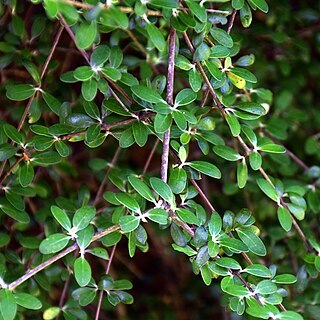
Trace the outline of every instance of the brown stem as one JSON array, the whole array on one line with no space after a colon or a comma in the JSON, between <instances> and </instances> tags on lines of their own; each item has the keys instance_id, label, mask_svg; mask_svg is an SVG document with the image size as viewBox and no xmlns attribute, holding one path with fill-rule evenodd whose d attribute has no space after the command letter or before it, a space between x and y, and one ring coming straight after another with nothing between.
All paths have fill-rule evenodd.
<instances>
[{"instance_id":1,"label":"brown stem","mask_svg":"<svg viewBox=\"0 0 320 320\"><path fill-rule=\"evenodd\" d=\"M95 319L96 320L100 319L99 318L101 307L104 292L102 289L99 294L99 298L96 312ZM111 264L116 250L117 244L113 246L109 259L106 270L106 274L108 274L110 270Z\"/></svg>"},{"instance_id":2,"label":"brown stem","mask_svg":"<svg viewBox=\"0 0 320 320\"><path fill-rule=\"evenodd\" d=\"M34 268L29 270L22 276L11 283L10 284L9 283L7 288L12 291L13 290L20 285L33 276L46 268L67 255L72 252L76 250L78 247L77 243L74 243L74 244L69 247L68 247L52 257L47 260ZM120 225L115 225L95 234L91 241L91 243L96 241L108 234L109 234L115 231L120 230Z\"/></svg>"},{"instance_id":3,"label":"brown stem","mask_svg":"<svg viewBox=\"0 0 320 320\"><path fill-rule=\"evenodd\" d=\"M168 77L167 92L167 96L166 100L169 105L173 105L173 101L174 79L174 67L175 45L176 31L172 26L170 29L169 51L168 56ZM169 157L170 137L170 126L164 134L163 143L162 161L161 164L161 179L165 182L167 182L168 168Z\"/></svg>"},{"instance_id":4,"label":"brown stem","mask_svg":"<svg viewBox=\"0 0 320 320\"><path fill-rule=\"evenodd\" d=\"M230 18L229 23L227 30L227 33L230 34L232 28L234 23L235 17L237 13L237 10L233 10L233 11Z\"/></svg>"},{"instance_id":5,"label":"brown stem","mask_svg":"<svg viewBox=\"0 0 320 320\"><path fill-rule=\"evenodd\" d=\"M0 180L0 187L2 187L2 184L3 182L11 173L19 164L24 158L24 156L19 157L21 158L16 159L16 160L13 164L8 170L5 174Z\"/></svg>"},{"instance_id":6,"label":"brown stem","mask_svg":"<svg viewBox=\"0 0 320 320\"><path fill-rule=\"evenodd\" d=\"M62 25L60 25L60 27L54 40L53 45L47 58L44 65L43 66L41 73L41 78L42 80L47 70L47 68L50 62L55 51L59 41L62 33L64 29L64 26Z\"/></svg>"},{"instance_id":7,"label":"brown stem","mask_svg":"<svg viewBox=\"0 0 320 320\"><path fill-rule=\"evenodd\" d=\"M155 152L157 147L159 143L159 139L156 139L156 142L154 144L152 149L150 153L143 169L142 174L143 175L145 174L150 164Z\"/></svg>"},{"instance_id":8,"label":"brown stem","mask_svg":"<svg viewBox=\"0 0 320 320\"><path fill-rule=\"evenodd\" d=\"M96 196L93 203L93 206L97 206L96 205L101 197L101 194L102 196L104 186L107 180L108 175L110 172L112 168L116 163L118 159L121 149L122 148L118 147L114 155L110 165L108 168L104 177L97 192Z\"/></svg>"}]
</instances>

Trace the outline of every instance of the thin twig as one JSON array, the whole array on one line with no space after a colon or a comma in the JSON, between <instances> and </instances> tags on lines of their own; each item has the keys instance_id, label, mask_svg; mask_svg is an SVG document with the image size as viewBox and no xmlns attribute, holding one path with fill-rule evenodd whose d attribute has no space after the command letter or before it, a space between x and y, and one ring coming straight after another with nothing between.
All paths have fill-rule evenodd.
<instances>
[{"instance_id":1,"label":"thin twig","mask_svg":"<svg viewBox=\"0 0 320 320\"><path fill-rule=\"evenodd\" d=\"M9 283L7 288L12 291L13 290L20 285L33 276L46 268L67 255L72 252L76 250L78 247L77 243L74 243L74 244L67 248L63 250L49 259L32 269L28 270L25 274L11 283L10 284ZM98 240L106 235L121 229L119 224L112 226L100 232L96 233L92 239L91 242L92 243Z\"/></svg>"},{"instance_id":2,"label":"thin twig","mask_svg":"<svg viewBox=\"0 0 320 320\"><path fill-rule=\"evenodd\" d=\"M147 168L148 169L155 152L157 147L159 143L159 139L156 139L156 140L150 153L149 154L148 158L145 164L143 169L142 174L143 175L147 172Z\"/></svg>"},{"instance_id":3,"label":"thin twig","mask_svg":"<svg viewBox=\"0 0 320 320\"><path fill-rule=\"evenodd\" d=\"M11 173L19 164L24 158L24 156L22 156L17 159L16 160L3 176L0 180L0 189L2 186L3 181L11 174Z\"/></svg>"},{"instance_id":4,"label":"thin twig","mask_svg":"<svg viewBox=\"0 0 320 320\"><path fill-rule=\"evenodd\" d=\"M64 29L64 26L62 25L60 25L60 27L54 40L53 45L47 58L44 65L43 66L41 73L41 78L42 80L47 70L47 68L50 62L58 44L60 38Z\"/></svg>"},{"instance_id":5,"label":"thin twig","mask_svg":"<svg viewBox=\"0 0 320 320\"><path fill-rule=\"evenodd\" d=\"M237 13L237 10L233 10L233 11L230 18L229 23L227 30L227 33L230 34L232 28L234 23L235 17Z\"/></svg>"},{"instance_id":6,"label":"thin twig","mask_svg":"<svg viewBox=\"0 0 320 320\"><path fill-rule=\"evenodd\" d=\"M169 51L168 56L168 77L167 92L167 96L166 101L171 107L173 104L174 77L175 43L176 31L172 26L170 29ZM165 182L167 182L168 168L169 155L170 139L170 126L164 134L163 143L162 161L161 164L161 179Z\"/></svg>"},{"instance_id":7,"label":"thin twig","mask_svg":"<svg viewBox=\"0 0 320 320\"><path fill-rule=\"evenodd\" d=\"M104 292L105 291L101 290L99 296L99 298L96 312L95 319L96 320L100 319L99 318L101 307L101 305L103 297ZM114 255L116 250L117 244L115 244L112 249L109 259L106 269L106 274L109 274L110 269L112 261L113 261Z\"/></svg>"},{"instance_id":8,"label":"thin twig","mask_svg":"<svg viewBox=\"0 0 320 320\"><path fill-rule=\"evenodd\" d=\"M103 192L103 189L108 177L108 175L113 167L117 161L121 150L120 146L119 145L107 170L102 181L98 190L95 198L93 204L93 206L96 206L100 199Z\"/></svg>"},{"instance_id":9,"label":"thin twig","mask_svg":"<svg viewBox=\"0 0 320 320\"><path fill-rule=\"evenodd\" d=\"M272 136L264 129L262 127L262 132L267 136L274 142L282 146L286 149L286 152L292 160L298 164L303 170L308 170L309 168L309 166L299 158L291 151L287 148L281 143Z\"/></svg>"}]
</instances>

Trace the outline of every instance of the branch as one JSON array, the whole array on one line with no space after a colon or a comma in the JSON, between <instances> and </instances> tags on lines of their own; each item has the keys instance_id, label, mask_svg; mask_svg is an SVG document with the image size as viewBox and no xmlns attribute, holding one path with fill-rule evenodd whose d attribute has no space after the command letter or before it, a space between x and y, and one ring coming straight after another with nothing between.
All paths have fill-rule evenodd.
<instances>
[{"instance_id":1,"label":"branch","mask_svg":"<svg viewBox=\"0 0 320 320\"><path fill-rule=\"evenodd\" d=\"M174 77L174 68L175 50L175 46L176 30L171 26L170 33L169 49L168 58L168 77L167 92L167 96L166 101L171 107L173 104ZM167 182L168 168L169 151L170 143L170 126L164 134L163 143L163 149L161 167L161 177L164 182Z\"/></svg>"},{"instance_id":2,"label":"branch","mask_svg":"<svg viewBox=\"0 0 320 320\"><path fill-rule=\"evenodd\" d=\"M13 290L20 285L33 276L46 268L67 255L72 252L76 250L78 247L77 243L74 243L74 244L60 252L54 256L42 263L36 267L28 271L22 276L16 280L9 284L7 288L12 291ZM106 235L118 230L120 230L120 225L116 225L112 226L100 232L96 233L92 239L90 243L92 243L98 240Z\"/></svg>"}]
</instances>

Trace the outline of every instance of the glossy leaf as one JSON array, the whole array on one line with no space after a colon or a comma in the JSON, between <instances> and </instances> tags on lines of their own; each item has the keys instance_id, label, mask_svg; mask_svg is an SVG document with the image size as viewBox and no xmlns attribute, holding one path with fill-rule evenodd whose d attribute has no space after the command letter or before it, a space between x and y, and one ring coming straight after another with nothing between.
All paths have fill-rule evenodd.
<instances>
[{"instance_id":1,"label":"glossy leaf","mask_svg":"<svg viewBox=\"0 0 320 320\"><path fill-rule=\"evenodd\" d=\"M64 234L58 233L57 234L53 234L49 236L40 243L39 249L42 254L49 254L58 252L65 248L69 242L70 238L71 237Z\"/></svg>"}]
</instances>

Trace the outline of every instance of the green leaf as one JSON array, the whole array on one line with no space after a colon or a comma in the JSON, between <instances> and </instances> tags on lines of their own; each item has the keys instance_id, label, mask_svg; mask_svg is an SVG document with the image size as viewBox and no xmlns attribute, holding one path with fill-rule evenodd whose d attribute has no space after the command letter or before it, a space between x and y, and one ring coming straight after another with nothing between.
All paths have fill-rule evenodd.
<instances>
[{"instance_id":1,"label":"green leaf","mask_svg":"<svg viewBox=\"0 0 320 320\"><path fill-rule=\"evenodd\" d=\"M250 294L250 292L246 287L239 285L230 284L222 289L222 290L230 295L235 296L242 297L249 296Z\"/></svg>"},{"instance_id":2,"label":"green leaf","mask_svg":"<svg viewBox=\"0 0 320 320\"><path fill-rule=\"evenodd\" d=\"M43 314L43 319L46 320L52 320L56 318L59 314L60 312L60 308L58 307L51 307L47 309L46 309Z\"/></svg>"},{"instance_id":3,"label":"green leaf","mask_svg":"<svg viewBox=\"0 0 320 320\"><path fill-rule=\"evenodd\" d=\"M286 208L282 207L278 207L277 213L280 224L283 229L287 232L291 230L292 224L292 218L290 214Z\"/></svg>"},{"instance_id":4,"label":"green leaf","mask_svg":"<svg viewBox=\"0 0 320 320\"><path fill-rule=\"evenodd\" d=\"M27 84L15 84L13 85L8 85L6 88L6 95L8 99L18 101L22 101L27 99L31 97L36 92L36 88L31 85Z\"/></svg>"},{"instance_id":5,"label":"green leaf","mask_svg":"<svg viewBox=\"0 0 320 320\"><path fill-rule=\"evenodd\" d=\"M97 26L95 21L94 20L89 23L90 22L84 22L77 28L75 38L76 36L76 42L77 46L81 49L86 49L90 47L93 43L96 37L97 33Z\"/></svg>"},{"instance_id":6,"label":"green leaf","mask_svg":"<svg viewBox=\"0 0 320 320\"><path fill-rule=\"evenodd\" d=\"M14 297L17 304L25 308L34 310L38 310L42 308L42 304L40 300L30 294L24 293L15 293Z\"/></svg>"},{"instance_id":7,"label":"green leaf","mask_svg":"<svg viewBox=\"0 0 320 320\"><path fill-rule=\"evenodd\" d=\"M55 147L57 151L61 157L65 157L69 156L71 152L71 148L64 142L61 140L57 140L55 143Z\"/></svg>"},{"instance_id":8,"label":"green leaf","mask_svg":"<svg viewBox=\"0 0 320 320\"><path fill-rule=\"evenodd\" d=\"M17 304L14 297L13 293L10 290L6 289L1 289L0 292L0 311L2 316L4 320L13 320L15 317L17 310Z\"/></svg>"},{"instance_id":9,"label":"green leaf","mask_svg":"<svg viewBox=\"0 0 320 320\"><path fill-rule=\"evenodd\" d=\"M231 69L232 73L241 78L247 81L247 82L256 83L257 83L257 78L249 71L243 68L242 68L235 67Z\"/></svg>"},{"instance_id":10,"label":"green leaf","mask_svg":"<svg viewBox=\"0 0 320 320\"><path fill-rule=\"evenodd\" d=\"M255 289L255 292L261 294L271 294L276 292L277 291L277 287L272 281L268 280L261 280L257 285Z\"/></svg>"},{"instance_id":11,"label":"green leaf","mask_svg":"<svg viewBox=\"0 0 320 320\"><path fill-rule=\"evenodd\" d=\"M175 202L175 198L173 193L169 186L164 182L160 179L155 177L151 177L150 179L150 183L155 192L162 198L170 204L174 204Z\"/></svg>"},{"instance_id":12,"label":"green leaf","mask_svg":"<svg viewBox=\"0 0 320 320\"><path fill-rule=\"evenodd\" d=\"M221 267L233 269L238 270L242 269L241 268L240 264L235 260L232 258L227 257L223 257L221 258L220 258L215 261L217 265Z\"/></svg>"},{"instance_id":13,"label":"green leaf","mask_svg":"<svg viewBox=\"0 0 320 320\"><path fill-rule=\"evenodd\" d=\"M76 210L76 211L73 217L72 224L77 230L81 230L87 227L91 221L94 217L96 213L96 211L95 207L91 206L84 206Z\"/></svg>"},{"instance_id":14,"label":"green leaf","mask_svg":"<svg viewBox=\"0 0 320 320\"><path fill-rule=\"evenodd\" d=\"M237 10L239 10L243 7L244 3L244 0L232 0L232 7Z\"/></svg>"},{"instance_id":15,"label":"green leaf","mask_svg":"<svg viewBox=\"0 0 320 320\"><path fill-rule=\"evenodd\" d=\"M79 247L80 251L80 252L84 252L84 251L90 244L94 235L94 228L91 224L84 229L81 230L77 232L77 236L76 241Z\"/></svg>"},{"instance_id":16,"label":"green leaf","mask_svg":"<svg viewBox=\"0 0 320 320\"><path fill-rule=\"evenodd\" d=\"M119 220L120 225L123 232L128 233L133 231L138 228L139 224L140 224L140 220L138 217L130 215L126 215L128 216L122 216Z\"/></svg>"},{"instance_id":17,"label":"green leaf","mask_svg":"<svg viewBox=\"0 0 320 320\"><path fill-rule=\"evenodd\" d=\"M58 207L53 205L52 207L51 205L51 210L52 214L57 221L65 230L69 231L71 228L71 223L69 218L67 214L63 210Z\"/></svg>"},{"instance_id":18,"label":"green leaf","mask_svg":"<svg viewBox=\"0 0 320 320\"><path fill-rule=\"evenodd\" d=\"M151 88L140 85L135 85L137 86L133 86L130 88L135 95L142 100L152 103L165 103L160 94L152 89Z\"/></svg>"},{"instance_id":19,"label":"green leaf","mask_svg":"<svg viewBox=\"0 0 320 320\"><path fill-rule=\"evenodd\" d=\"M82 257L80 257L76 259L74 263L74 272L75 278L78 284L82 287L87 286L91 279L91 269L90 265L87 260Z\"/></svg>"},{"instance_id":20,"label":"green leaf","mask_svg":"<svg viewBox=\"0 0 320 320\"><path fill-rule=\"evenodd\" d=\"M203 80L201 75L196 68L194 68L189 71L189 83L193 91L198 92L201 88Z\"/></svg>"},{"instance_id":21,"label":"green leaf","mask_svg":"<svg viewBox=\"0 0 320 320\"><path fill-rule=\"evenodd\" d=\"M30 219L27 213L23 210L19 210L17 209L10 203L5 199L1 199L0 204L0 209L6 214L10 217L23 224L28 224L30 221Z\"/></svg>"},{"instance_id":22,"label":"green leaf","mask_svg":"<svg viewBox=\"0 0 320 320\"><path fill-rule=\"evenodd\" d=\"M197 254L197 252L191 248L192 247L186 246L182 247L175 244L172 244L173 249L179 252L181 252L187 255L188 256L193 256Z\"/></svg>"},{"instance_id":23,"label":"green leaf","mask_svg":"<svg viewBox=\"0 0 320 320\"><path fill-rule=\"evenodd\" d=\"M134 135L133 137L132 127L129 127L129 128L122 132L119 142L120 147L123 148L127 148L134 144L135 142Z\"/></svg>"},{"instance_id":24,"label":"green leaf","mask_svg":"<svg viewBox=\"0 0 320 320\"><path fill-rule=\"evenodd\" d=\"M133 135L137 144L141 147L143 147L146 143L148 139L148 130L146 126L142 123L138 121L132 125Z\"/></svg>"},{"instance_id":25,"label":"green leaf","mask_svg":"<svg viewBox=\"0 0 320 320\"><path fill-rule=\"evenodd\" d=\"M95 103L93 102L89 102L85 101L83 104L84 109L87 114L92 118L98 120L100 120L100 113L99 109Z\"/></svg>"},{"instance_id":26,"label":"green leaf","mask_svg":"<svg viewBox=\"0 0 320 320\"><path fill-rule=\"evenodd\" d=\"M108 10L110 14L117 24L120 27L124 29L128 29L129 25L129 20L126 14L127 13L122 12L120 9L115 6L110 6Z\"/></svg>"},{"instance_id":27,"label":"green leaf","mask_svg":"<svg viewBox=\"0 0 320 320\"><path fill-rule=\"evenodd\" d=\"M259 318L265 319L269 319L271 314L278 316L279 312L280 313L278 309L275 306L268 304L267 303L262 306L253 298L249 299L246 299L248 306L246 309L246 312L250 315Z\"/></svg>"},{"instance_id":28,"label":"green leaf","mask_svg":"<svg viewBox=\"0 0 320 320\"><path fill-rule=\"evenodd\" d=\"M262 105L258 103L252 102L242 102L235 106L236 108L249 113L260 116L265 114L266 112Z\"/></svg>"},{"instance_id":29,"label":"green leaf","mask_svg":"<svg viewBox=\"0 0 320 320\"><path fill-rule=\"evenodd\" d=\"M199 4L199 3L192 1L186 0L185 2L189 8L192 13L202 22L205 23L207 20L207 14L204 6Z\"/></svg>"},{"instance_id":30,"label":"green leaf","mask_svg":"<svg viewBox=\"0 0 320 320\"><path fill-rule=\"evenodd\" d=\"M210 58L225 58L229 56L230 54L230 50L227 48L223 46L219 45L216 45L210 48L211 51Z\"/></svg>"},{"instance_id":31,"label":"green leaf","mask_svg":"<svg viewBox=\"0 0 320 320\"><path fill-rule=\"evenodd\" d=\"M233 47L233 41L231 37L227 32L220 28L217 28L213 27L215 28L210 28L210 33L215 40L220 44L225 47L229 48Z\"/></svg>"},{"instance_id":32,"label":"green leaf","mask_svg":"<svg viewBox=\"0 0 320 320\"><path fill-rule=\"evenodd\" d=\"M272 281L279 284L292 284L296 282L297 282L297 278L294 276L290 274L280 274L282 275L278 275L273 278Z\"/></svg>"},{"instance_id":33,"label":"green leaf","mask_svg":"<svg viewBox=\"0 0 320 320\"><path fill-rule=\"evenodd\" d=\"M254 151L250 153L249 157L249 161L250 165L253 170L259 170L261 168L262 162L262 158L258 151Z\"/></svg>"},{"instance_id":34,"label":"green leaf","mask_svg":"<svg viewBox=\"0 0 320 320\"><path fill-rule=\"evenodd\" d=\"M154 25L152 23L148 22L145 27L148 34L150 40L157 49L161 52L165 50L166 48L166 42L163 35L159 29Z\"/></svg>"},{"instance_id":35,"label":"green leaf","mask_svg":"<svg viewBox=\"0 0 320 320\"><path fill-rule=\"evenodd\" d=\"M189 104L194 101L197 97L196 93L193 90L186 88L182 90L176 95L174 105L175 107L182 106Z\"/></svg>"},{"instance_id":36,"label":"green leaf","mask_svg":"<svg viewBox=\"0 0 320 320\"><path fill-rule=\"evenodd\" d=\"M272 275L269 269L266 267L262 265L258 264L252 264L245 268L243 271L255 276L265 278L271 278L272 276Z\"/></svg>"},{"instance_id":37,"label":"green leaf","mask_svg":"<svg viewBox=\"0 0 320 320\"><path fill-rule=\"evenodd\" d=\"M259 146L259 150L270 153L285 153L286 151L286 149L282 146L274 144L264 144L266 145Z\"/></svg>"},{"instance_id":38,"label":"green leaf","mask_svg":"<svg viewBox=\"0 0 320 320\"><path fill-rule=\"evenodd\" d=\"M117 68L111 67L103 67L101 70L102 74L113 81L117 81L121 79L121 72L116 69Z\"/></svg>"},{"instance_id":39,"label":"green leaf","mask_svg":"<svg viewBox=\"0 0 320 320\"><path fill-rule=\"evenodd\" d=\"M155 208L148 211L148 218L154 222L155 222L162 225L166 225L168 222L168 213L166 210L159 208Z\"/></svg>"},{"instance_id":40,"label":"green leaf","mask_svg":"<svg viewBox=\"0 0 320 320\"><path fill-rule=\"evenodd\" d=\"M31 160L34 165L43 166L43 167L53 165L59 163L61 160L61 158L59 154L55 152L51 151L47 151L49 152L45 152L39 153L32 157Z\"/></svg>"},{"instance_id":41,"label":"green leaf","mask_svg":"<svg viewBox=\"0 0 320 320\"><path fill-rule=\"evenodd\" d=\"M179 194L185 189L187 182L187 175L186 171L182 168L172 168L171 170L170 168L169 185L171 186L172 190L175 194Z\"/></svg>"},{"instance_id":42,"label":"green leaf","mask_svg":"<svg viewBox=\"0 0 320 320\"><path fill-rule=\"evenodd\" d=\"M164 8L170 9L174 9L178 8L178 1L176 0L150 0L148 3L154 6L160 7L161 9Z\"/></svg>"},{"instance_id":43,"label":"green leaf","mask_svg":"<svg viewBox=\"0 0 320 320\"><path fill-rule=\"evenodd\" d=\"M288 203L287 206L290 212L299 220L303 220L305 216L305 208L302 207L293 203Z\"/></svg>"},{"instance_id":44,"label":"green leaf","mask_svg":"<svg viewBox=\"0 0 320 320\"><path fill-rule=\"evenodd\" d=\"M238 186L240 189L244 188L247 182L248 176L248 170L245 159L243 157L243 160L238 164L237 169L237 180Z\"/></svg>"},{"instance_id":45,"label":"green leaf","mask_svg":"<svg viewBox=\"0 0 320 320\"><path fill-rule=\"evenodd\" d=\"M259 256L265 256L266 254L266 249L261 239L251 231L244 229L236 229L237 233L239 237L247 246L250 251Z\"/></svg>"},{"instance_id":46,"label":"green leaf","mask_svg":"<svg viewBox=\"0 0 320 320\"><path fill-rule=\"evenodd\" d=\"M154 197L151 191L147 185L139 179L138 178L133 176L129 176L128 179L129 182L132 186L142 197L151 202L155 202Z\"/></svg>"},{"instance_id":47,"label":"green leaf","mask_svg":"<svg viewBox=\"0 0 320 320\"><path fill-rule=\"evenodd\" d=\"M87 81L93 77L94 73L94 72L91 67L87 66L81 66L75 69L73 74L76 79L80 81Z\"/></svg>"},{"instance_id":48,"label":"green leaf","mask_svg":"<svg viewBox=\"0 0 320 320\"><path fill-rule=\"evenodd\" d=\"M81 92L83 97L86 101L91 101L96 97L98 85L97 81L94 79L92 78L87 81L82 82L81 88Z\"/></svg>"},{"instance_id":49,"label":"green leaf","mask_svg":"<svg viewBox=\"0 0 320 320\"><path fill-rule=\"evenodd\" d=\"M304 320L304 319L301 315L296 312L292 311L285 311L280 314L280 319L283 320Z\"/></svg>"},{"instance_id":50,"label":"green leaf","mask_svg":"<svg viewBox=\"0 0 320 320\"><path fill-rule=\"evenodd\" d=\"M194 53L193 60L197 62L198 61L204 61L208 59L209 59L211 52L210 47L204 42L197 47Z\"/></svg>"},{"instance_id":51,"label":"green leaf","mask_svg":"<svg viewBox=\"0 0 320 320\"><path fill-rule=\"evenodd\" d=\"M226 120L228 124L232 134L235 137L239 136L241 131L241 127L239 122L236 117L232 114L228 112L226 112Z\"/></svg>"},{"instance_id":52,"label":"green leaf","mask_svg":"<svg viewBox=\"0 0 320 320\"><path fill-rule=\"evenodd\" d=\"M55 253L60 251L66 247L71 237L67 235L58 233L57 234L53 234L49 236L40 243L39 249L42 254L48 254Z\"/></svg>"},{"instance_id":53,"label":"green leaf","mask_svg":"<svg viewBox=\"0 0 320 320\"><path fill-rule=\"evenodd\" d=\"M193 161L187 164L194 169L204 174L214 178L219 179L221 178L221 173L219 169L214 165L208 162L202 161Z\"/></svg>"},{"instance_id":54,"label":"green leaf","mask_svg":"<svg viewBox=\"0 0 320 320\"><path fill-rule=\"evenodd\" d=\"M207 65L208 70L210 73L216 80L220 81L222 77L222 73L220 69L213 63L211 61L207 60L205 63L206 67Z\"/></svg>"},{"instance_id":55,"label":"green leaf","mask_svg":"<svg viewBox=\"0 0 320 320\"><path fill-rule=\"evenodd\" d=\"M96 47L92 53L90 59L90 65L92 66L99 67L103 65L108 59L110 55L110 50L108 46L106 45L100 45Z\"/></svg>"},{"instance_id":56,"label":"green leaf","mask_svg":"<svg viewBox=\"0 0 320 320\"><path fill-rule=\"evenodd\" d=\"M109 255L107 250L103 248L93 247L95 248L87 249L86 251L87 253L91 253L90 254L105 260L107 260L109 259Z\"/></svg>"},{"instance_id":57,"label":"green leaf","mask_svg":"<svg viewBox=\"0 0 320 320\"><path fill-rule=\"evenodd\" d=\"M172 118L171 114L167 114L163 115L158 113L155 118L154 123L154 128L157 133L163 133L170 127L172 122Z\"/></svg>"},{"instance_id":58,"label":"green leaf","mask_svg":"<svg viewBox=\"0 0 320 320\"><path fill-rule=\"evenodd\" d=\"M231 161L236 161L242 158L242 156L237 152L233 149L227 146L222 145L218 145L213 147L213 151L218 155L226 160Z\"/></svg>"},{"instance_id":59,"label":"green leaf","mask_svg":"<svg viewBox=\"0 0 320 320\"><path fill-rule=\"evenodd\" d=\"M176 211L176 213L181 220L188 224L200 225L199 220L196 215L192 212L186 209L182 208L178 208Z\"/></svg>"},{"instance_id":60,"label":"green leaf","mask_svg":"<svg viewBox=\"0 0 320 320\"><path fill-rule=\"evenodd\" d=\"M209 229L210 235L214 238L219 234L222 228L222 220L220 216L217 212L213 212L212 214L208 225Z\"/></svg>"},{"instance_id":61,"label":"green leaf","mask_svg":"<svg viewBox=\"0 0 320 320\"><path fill-rule=\"evenodd\" d=\"M58 115L60 111L61 104L58 99L57 99L53 96L47 92L42 92L42 96L47 105L54 113Z\"/></svg>"},{"instance_id":62,"label":"green leaf","mask_svg":"<svg viewBox=\"0 0 320 320\"><path fill-rule=\"evenodd\" d=\"M9 124L5 123L3 126L4 131L5 133L8 137L10 139L16 143L19 144L23 144L23 141L21 133L13 126Z\"/></svg>"},{"instance_id":63,"label":"green leaf","mask_svg":"<svg viewBox=\"0 0 320 320\"><path fill-rule=\"evenodd\" d=\"M140 207L138 203L133 197L126 193L117 193L119 194L115 194L116 199L123 205L133 212L140 212Z\"/></svg>"},{"instance_id":64,"label":"green leaf","mask_svg":"<svg viewBox=\"0 0 320 320\"><path fill-rule=\"evenodd\" d=\"M264 0L250 0L249 2L251 3L259 9L265 13L267 13L269 9L267 2Z\"/></svg>"},{"instance_id":65,"label":"green leaf","mask_svg":"<svg viewBox=\"0 0 320 320\"><path fill-rule=\"evenodd\" d=\"M185 111L180 112L178 109L177 111L173 111L173 118L178 127L181 131L185 131L187 127L187 122L184 116Z\"/></svg>"},{"instance_id":66,"label":"green leaf","mask_svg":"<svg viewBox=\"0 0 320 320\"><path fill-rule=\"evenodd\" d=\"M269 182L262 178L259 178L256 180L259 187L267 196L273 200L273 201L278 202L279 198L279 197L274 186L272 186Z\"/></svg>"},{"instance_id":67,"label":"green leaf","mask_svg":"<svg viewBox=\"0 0 320 320\"><path fill-rule=\"evenodd\" d=\"M0 161L4 161L10 158L15 155L18 149L10 144L6 143L0 145Z\"/></svg>"}]
</instances>

